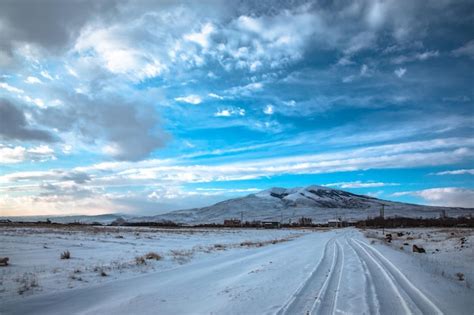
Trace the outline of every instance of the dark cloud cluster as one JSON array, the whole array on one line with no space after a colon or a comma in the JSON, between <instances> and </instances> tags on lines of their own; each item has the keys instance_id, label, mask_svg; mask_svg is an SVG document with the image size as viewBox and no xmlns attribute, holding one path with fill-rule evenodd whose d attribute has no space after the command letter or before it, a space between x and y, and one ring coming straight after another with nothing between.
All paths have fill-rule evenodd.
<instances>
[{"instance_id":1,"label":"dark cloud cluster","mask_svg":"<svg viewBox=\"0 0 474 315\"><path fill-rule=\"evenodd\" d=\"M36 141L53 142L57 140L50 132L40 129L32 128L28 123L22 110L11 102L5 99L0 99L0 138L7 140Z\"/></svg>"},{"instance_id":2,"label":"dark cloud cluster","mask_svg":"<svg viewBox=\"0 0 474 315\"><path fill-rule=\"evenodd\" d=\"M99 14L104 16L111 12L115 8L116 0L95 1L91 0L76 0L72 1L50 0L41 1L27 0L7 0L0 2L0 65L7 66L14 60L14 50L23 43L34 44L50 53L54 53L62 51L74 38L79 32L82 26L87 22L96 18Z\"/></svg>"},{"instance_id":3,"label":"dark cloud cluster","mask_svg":"<svg viewBox=\"0 0 474 315\"><path fill-rule=\"evenodd\" d=\"M112 96L108 99L91 99L77 95L66 99L65 105L60 107L52 107L35 112L35 117L41 124L64 131L74 131L78 137L82 137L85 142L103 146L103 152L119 160L139 160L146 157L156 149L163 146L168 137L159 127L159 118L153 107L146 104L135 104L124 101L120 98Z\"/></svg>"},{"instance_id":4,"label":"dark cloud cluster","mask_svg":"<svg viewBox=\"0 0 474 315\"><path fill-rule=\"evenodd\" d=\"M73 172L69 172L62 177L61 180L66 181L72 181L76 183L77 184L83 184L90 181L91 179L91 177L86 173L82 172L78 172L72 171Z\"/></svg>"}]
</instances>

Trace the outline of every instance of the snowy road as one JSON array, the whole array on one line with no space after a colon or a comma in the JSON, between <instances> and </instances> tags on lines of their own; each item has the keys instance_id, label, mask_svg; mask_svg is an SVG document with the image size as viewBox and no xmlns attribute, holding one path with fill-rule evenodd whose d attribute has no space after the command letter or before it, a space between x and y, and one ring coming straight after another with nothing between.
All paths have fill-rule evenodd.
<instances>
[{"instance_id":1,"label":"snowy road","mask_svg":"<svg viewBox=\"0 0 474 315\"><path fill-rule=\"evenodd\" d=\"M327 243L324 256L312 274L290 302L281 310L280 314L334 314L340 310L337 300L351 294L347 292L348 286L341 285L342 275L344 271L345 260L351 261L358 260L362 268L365 285L360 288L365 288L364 297L365 308L370 313L381 313L385 310L390 310L390 314L443 314L441 310L409 280L405 277L403 273L373 247L364 242L353 238L340 237L332 240ZM358 275L350 274L347 280L353 279Z\"/></svg>"},{"instance_id":2,"label":"snowy road","mask_svg":"<svg viewBox=\"0 0 474 315\"><path fill-rule=\"evenodd\" d=\"M144 275L133 279L121 280L85 288L15 300L0 305L0 314L203 314L455 314L471 314L474 309L473 290L461 287L435 275L425 272L405 259L406 254L380 245L373 246L355 229L309 233L293 241L257 248L224 251L218 256L205 258L170 270Z\"/></svg>"}]
</instances>

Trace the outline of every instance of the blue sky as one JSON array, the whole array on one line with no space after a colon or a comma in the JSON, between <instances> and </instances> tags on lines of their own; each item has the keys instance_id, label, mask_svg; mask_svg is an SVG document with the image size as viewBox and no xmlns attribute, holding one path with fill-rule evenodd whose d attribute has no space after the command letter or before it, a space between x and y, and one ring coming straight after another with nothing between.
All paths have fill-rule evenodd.
<instances>
[{"instance_id":1,"label":"blue sky","mask_svg":"<svg viewBox=\"0 0 474 315\"><path fill-rule=\"evenodd\" d=\"M474 6L471 1L294 1L246 1L231 3L224 1L169 2L129 1L27 1L1 2L0 10L0 215L94 214L116 212L134 214L154 214L176 209L197 207L276 186L290 187L317 184L386 199L434 205L474 207L474 38L473 34Z\"/></svg>"}]
</instances>

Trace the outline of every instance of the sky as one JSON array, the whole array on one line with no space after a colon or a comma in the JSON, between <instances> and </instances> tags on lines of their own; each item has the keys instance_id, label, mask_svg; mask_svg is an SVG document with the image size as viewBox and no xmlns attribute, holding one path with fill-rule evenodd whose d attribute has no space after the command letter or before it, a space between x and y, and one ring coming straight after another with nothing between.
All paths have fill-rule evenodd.
<instances>
[{"instance_id":1,"label":"sky","mask_svg":"<svg viewBox=\"0 0 474 315\"><path fill-rule=\"evenodd\" d=\"M135 215L158 214L172 210L199 207L276 186L285 187L321 185L390 200L440 206L474 207L474 4L471 0L300 1L114 1L0 0L0 215L51 215L121 213Z\"/></svg>"}]
</instances>

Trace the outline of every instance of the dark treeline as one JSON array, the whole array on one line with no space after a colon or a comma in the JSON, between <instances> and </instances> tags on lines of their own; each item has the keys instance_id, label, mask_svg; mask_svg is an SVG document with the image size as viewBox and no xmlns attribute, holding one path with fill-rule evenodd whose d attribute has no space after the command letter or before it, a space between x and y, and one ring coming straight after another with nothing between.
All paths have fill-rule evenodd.
<instances>
[{"instance_id":1,"label":"dark treeline","mask_svg":"<svg viewBox=\"0 0 474 315\"><path fill-rule=\"evenodd\" d=\"M462 227L474 228L474 218L467 217L424 218L392 217L386 218L376 217L354 222L341 221L339 227L343 227L354 226L360 228L392 228L415 227L455 227L464 228ZM238 225L232 226L216 223L189 225L185 225L171 221L155 222L128 222L124 220L120 222L114 222L110 224L103 224L98 222L86 223L81 222L65 223L58 223L49 221L25 222L3 220L0 224L0 226L10 225L27 226L64 226L116 226L139 227L153 227L176 228L264 228L261 221L244 222ZM306 224L294 223L292 224L284 224L278 225L278 228L322 227L330 227L325 223L316 223Z\"/></svg>"},{"instance_id":2,"label":"dark treeline","mask_svg":"<svg viewBox=\"0 0 474 315\"><path fill-rule=\"evenodd\" d=\"M406 227L470 227L474 227L474 218L462 217L455 218L451 217L439 218L416 218L398 217L384 218L376 217L356 222L354 226L361 227L369 227L378 228L385 227L389 228Z\"/></svg>"}]
</instances>

